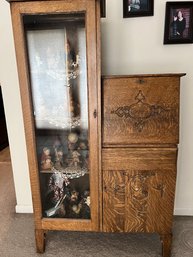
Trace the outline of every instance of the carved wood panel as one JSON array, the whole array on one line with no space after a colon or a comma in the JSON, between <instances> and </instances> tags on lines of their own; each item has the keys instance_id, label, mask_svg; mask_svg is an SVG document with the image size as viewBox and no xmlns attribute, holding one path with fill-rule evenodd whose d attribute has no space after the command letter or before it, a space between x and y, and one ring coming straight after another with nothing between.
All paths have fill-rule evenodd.
<instances>
[{"instance_id":1,"label":"carved wood panel","mask_svg":"<svg viewBox=\"0 0 193 257\"><path fill-rule=\"evenodd\" d=\"M165 233L169 230L171 223L171 205L173 202L175 182L175 173L171 170L154 171L148 170L139 170L137 171L104 171L103 205L104 215L104 223L103 225L104 231L113 232L117 231L122 232L149 232L158 231L161 233Z\"/></svg>"},{"instance_id":2,"label":"carved wood panel","mask_svg":"<svg viewBox=\"0 0 193 257\"><path fill-rule=\"evenodd\" d=\"M157 75L159 76L133 77L103 78L103 91L104 97L103 106L104 104L103 113L103 144L106 145L119 144L117 145L144 143L171 143L173 144L178 143L179 117L179 75L175 77L165 76L165 77Z\"/></svg>"},{"instance_id":3,"label":"carved wood panel","mask_svg":"<svg viewBox=\"0 0 193 257\"><path fill-rule=\"evenodd\" d=\"M153 150L148 150L144 153L145 150L137 149L132 153L128 150L119 154L119 149L113 150L115 155L117 152L117 160L116 164L113 157L108 151L104 151L104 162L109 158L109 165L104 163L103 177L103 230L107 232L112 232L116 231L123 232L152 232L156 231L161 234L170 233L173 213L174 198L176 175L176 152L171 150L171 156L167 150L161 150L157 149L156 155ZM160 153L160 160L158 160L158 153ZM141 157L138 156L141 152ZM120 164L124 161L123 165Z\"/></svg>"},{"instance_id":4,"label":"carved wood panel","mask_svg":"<svg viewBox=\"0 0 193 257\"><path fill-rule=\"evenodd\" d=\"M104 183L104 188L103 186L104 194L104 200L103 204L104 208L104 213L103 217L104 221L104 231L109 231L124 232L125 220L125 188L126 178L124 172L120 171L110 172L106 171L105 170L103 179Z\"/></svg>"}]
</instances>

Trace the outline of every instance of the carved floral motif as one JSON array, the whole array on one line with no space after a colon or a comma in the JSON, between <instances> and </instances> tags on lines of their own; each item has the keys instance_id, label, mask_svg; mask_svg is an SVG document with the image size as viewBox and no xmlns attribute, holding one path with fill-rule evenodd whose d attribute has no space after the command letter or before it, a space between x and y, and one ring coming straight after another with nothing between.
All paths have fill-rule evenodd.
<instances>
[{"instance_id":1,"label":"carved floral motif","mask_svg":"<svg viewBox=\"0 0 193 257\"><path fill-rule=\"evenodd\" d=\"M147 211L148 205L149 185L149 178L155 176L155 172L153 171L146 171L144 172L138 172L134 175L129 176L130 183L130 187L131 201L134 208L140 218L145 219Z\"/></svg>"},{"instance_id":2,"label":"carved floral motif","mask_svg":"<svg viewBox=\"0 0 193 257\"><path fill-rule=\"evenodd\" d=\"M152 105L145 102L145 97L141 90L139 90L139 91L135 98L136 102L128 106L123 106L119 107L111 112L113 114L115 114L121 118L129 118L134 121L134 127L140 132L142 131L144 127L147 120L155 118L157 116L159 116L164 113L170 111L159 105Z\"/></svg>"},{"instance_id":3,"label":"carved floral motif","mask_svg":"<svg viewBox=\"0 0 193 257\"><path fill-rule=\"evenodd\" d=\"M130 203L139 218L140 217L145 223L145 221L147 214L148 204L149 192L150 188L160 192L161 197L163 197L165 189L165 186L163 182L163 178L158 179L159 173L158 171L145 170L138 170L140 171L135 171L132 175L124 171L120 171L122 175L123 176L128 178L126 179L120 183L115 181L116 182L114 186L115 187L105 185L104 187L104 191L106 192L108 191L112 193L116 196L116 194L119 194L119 196L124 195L124 198L129 196L124 194L126 194L126 188L129 184L129 189L128 191L130 195L129 197L130 199ZM155 178L152 180L150 179Z\"/></svg>"}]
</instances>

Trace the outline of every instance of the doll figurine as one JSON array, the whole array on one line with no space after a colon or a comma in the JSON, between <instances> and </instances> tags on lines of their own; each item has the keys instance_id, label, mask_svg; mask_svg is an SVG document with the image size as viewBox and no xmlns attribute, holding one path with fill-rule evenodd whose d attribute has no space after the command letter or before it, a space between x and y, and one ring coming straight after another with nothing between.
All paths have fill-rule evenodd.
<instances>
[{"instance_id":1,"label":"doll figurine","mask_svg":"<svg viewBox=\"0 0 193 257\"><path fill-rule=\"evenodd\" d=\"M70 150L74 150L76 148L78 140L79 139L77 134L72 132L68 135L68 149Z\"/></svg>"},{"instance_id":2,"label":"doll figurine","mask_svg":"<svg viewBox=\"0 0 193 257\"><path fill-rule=\"evenodd\" d=\"M85 142L83 140L81 143L80 141L79 148L81 150L87 150L87 146Z\"/></svg>"},{"instance_id":3,"label":"doll figurine","mask_svg":"<svg viewBox=\"0 0 193 257\"><path fill-rule=\"evenodd\" d=\"M57 149L56 147L55 150L55 160L54 167L58 170L60 170L64 165L63 156L63 152L61 148Z\"/></svg>"},{"instance_id":4,"label":"doll figurine","mask_svg":"<svg viewBox=\"0 0 193 257\"><path fill-rule=\"evenodd\" d=\"M47 157L50 157L50 149L48 147L44 147L43 150L41 158L41 162L44 162Z\"/></svg>"},{"instance_id":5,"label":"doll figurine","mask_svg":"<svg viewBox=\"0 0 193 257\"><path fill-rule=\"evenodd\" d=\"M77 151L72 151L72 161L71 165L77 167L78 166L80 162L80 158L78 157L80 157L80 153Z\"/></svg>"},{"instance_id":6,"label":"doll figurine","mask_svg":"<svg viewBox=\"0 0 193 257\"><path fill-rule=\"evenodd\" d=\"M80 217L81 207L82 209L82 204L80 202L79 196L79 192L74 189L75 190L69 191L69 193L68 200L66 204L66 209L67 217L72 218L78 218Z\"/></svg>"},{"instance_id":7,"label":"doll figurine","mask_svg":"<svg viewBox=\"0 0 193 257\"><path fill-rule=\"evenodd\" d=\"M53 162L52 164L50 153L50 149L48 147L44 147L43 150L43 152L41 158L41 168L44 170L50 170L53 166Z\"/></svg>"},{"instance_id":8,"label":"doll figurine","mask_svg":"<svg viewBox=\"0 0 193 257\"><path fill-rule=\"evenodd\" d=\"M53 166L53 164L51 160L51 157L50 156L46 157L47 158L43 161L45 162L42 162L41 167L43 170L51 170Z\"/></svg>"}]
</instances>

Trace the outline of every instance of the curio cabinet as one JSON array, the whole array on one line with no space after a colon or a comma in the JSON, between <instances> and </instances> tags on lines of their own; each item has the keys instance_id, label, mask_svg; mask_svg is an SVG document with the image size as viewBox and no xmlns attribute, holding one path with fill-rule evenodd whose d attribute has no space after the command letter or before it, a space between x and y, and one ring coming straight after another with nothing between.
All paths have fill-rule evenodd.
<instances>
[{"instance_id":1,"label":"curio cabinet","mask_svg":"<svg viewBox=\"0 0 193 257\"><path fill-rule=\"evenodd\" d=\"M100 16L100 6L99 1L91 0L67 0L65 1L11 1L11 8L21 94L28 156L35 220L35 229L37 252L44 252L44 235L47 230L76 230L99 231L99 175L100 167L99 163L100 155L100 62L99 22Z\"/></svg>"}]
</instances>

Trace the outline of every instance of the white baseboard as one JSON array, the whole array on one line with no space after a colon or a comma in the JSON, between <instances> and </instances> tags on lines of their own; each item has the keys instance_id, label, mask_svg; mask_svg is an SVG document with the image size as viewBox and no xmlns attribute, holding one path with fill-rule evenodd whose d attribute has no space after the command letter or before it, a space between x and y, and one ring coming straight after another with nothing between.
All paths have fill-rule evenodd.
<instances>
[{"instance_id":1,"label":"white baseboard","mask_svg":"<svg viewBox=\"0 0 193 257\"><path fill-rule=\"evenodd\" d=\"M15 209L16 211L16 213L33 213L33 206L29 205L16 205Z\"/></svg>"},{"instance_id":2,"label":"white baseboard","mask_svg":"<svg viewBox=\"0 0 193 257\"><path fill-rule=\"evenodd\" d=\"M193 208L175 208L174 213L174 215L185 216L193 216Z\"/></svg>"}]
</instances>

